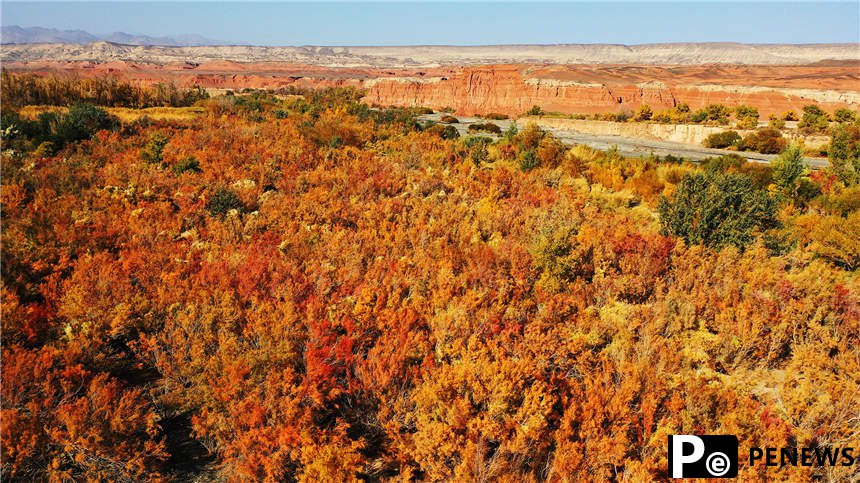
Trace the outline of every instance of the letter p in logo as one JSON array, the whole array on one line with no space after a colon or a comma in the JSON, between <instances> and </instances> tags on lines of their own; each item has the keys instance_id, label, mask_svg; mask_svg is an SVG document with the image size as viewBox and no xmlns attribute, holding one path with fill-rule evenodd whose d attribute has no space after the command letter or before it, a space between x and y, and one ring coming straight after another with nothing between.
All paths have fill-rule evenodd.
<instances>
[{"instance_id":1,"label":"letter p in logo","mask_svg":"<svg viewBox=\"0 0 860 483\"><path fill-rule=\"evenodd\" d=\"M694 435L672 435L670 438L670 444L671 478L683 478L683 468L685 464L698 462L704 455L705 449L705 445L702 439ZM692 452L688 454L684 455L685 447L684 443L690 443L692 446Z\"/></svg>"}]
</instances>

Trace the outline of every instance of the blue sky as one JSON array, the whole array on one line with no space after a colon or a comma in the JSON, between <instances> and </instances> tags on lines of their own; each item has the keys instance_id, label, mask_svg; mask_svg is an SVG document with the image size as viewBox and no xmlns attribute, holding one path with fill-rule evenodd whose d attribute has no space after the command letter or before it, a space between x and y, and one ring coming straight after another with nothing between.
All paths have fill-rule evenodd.
<instances>
[{"instance_id":1,"label":"blue sky","mask_svg":"<svg viewBox=\"0 0 860 483\"><path fill-rule=\"evenodd\" d=\"M156 36L198 34L211 39L241 44L274 45L404 45L427 44L476 45L487 44L623 43L730 41L752 43L807 43L860 42L860 1L842 2L685 2L663 3L652 2L468 3L441 2L379 3L351 2L344 3L206 2L2 2L2 24L84 30L96 34L118 31Z\"/></svg>"}]
</instances>

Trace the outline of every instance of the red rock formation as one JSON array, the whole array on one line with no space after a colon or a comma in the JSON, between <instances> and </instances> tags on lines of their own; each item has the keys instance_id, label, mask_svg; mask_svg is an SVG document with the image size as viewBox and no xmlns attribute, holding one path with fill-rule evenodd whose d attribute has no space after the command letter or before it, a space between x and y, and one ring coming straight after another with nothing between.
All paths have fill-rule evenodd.
<instances>
[{"instance_id":1,"label":"red rock formation","mask_svg":"<svg viewBox=\"0 0 860 483\"><path fill-rule=\"evenodd\" d=\"M300 64L216 62L205 64L180 63L161 65L113 61L108 63L39 61L6 63L5 68L63 75L109 76L149 83L174 81L182 85L234 89L247 87L274 88L289 86L312 87L351 86L366 89L368 102L380 105L423 106L439 109L449 107L466 114L496 112L517 116L536 104L546 111L569 113L590 113L634 111L646 103L656 110L667 109L679 103L688 103L694 110L715 102L731 106L746 104L757 107L763 118L791 109L799 112L805 104L816 103L828 110L844 107L860 108L860 71L851 63L798 66L748 66L718 65L706 66L554 65L496 65L423 69L368 69L336 68Z\"/></svg>"},{"instance_id":2,"label":"red rock formation","mask_svg":"<svg viewBox=\"0 0 860 483\"><path fill-rule=\"evenodd\" d=\"M623 78L608 76L605 83L591 76L583 76L581 81L533 75L527 67L506 65L502 66L470 67L458 70L447 77L421 80L379 78L369 86L367 100L382 105L391 104L425 106L433 108L451 107L462 113L499 112L517 116L536 104L546 111L569 113L589 113L634 111L646 103L655 110L668 109L679 103L687 103L694 109L713 103L721 103L731 106L746 104L758 107L763 117L791 109L798 111L806 104L817 103L829 110L844 107L857 108L860 104L860 75L839 83L840 91L824 88L833 83L810 77L805 82L787 81L783 85L763 86L752 84L727 84L726 80L737 82L742 80L728 76L708 78L675 75L660 68L648 67L645 74ZM653 77L647 77L647 70L653 70ZM617 71L626 68L618 65Z\"/></svg>"}]
</instances>

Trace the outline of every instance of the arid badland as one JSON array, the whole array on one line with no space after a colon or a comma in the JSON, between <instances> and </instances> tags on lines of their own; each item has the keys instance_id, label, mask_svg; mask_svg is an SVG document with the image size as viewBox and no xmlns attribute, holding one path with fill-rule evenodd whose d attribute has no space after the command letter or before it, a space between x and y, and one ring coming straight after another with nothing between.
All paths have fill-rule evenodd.
<instances>
[{"instance_id":1,"label":"arid badland","mask_svg":"<svg viewBox=\"0 0 860 483\"><path fill-rule=\"evenodd\" d=\"M695 109L718 102L730 106L745 104L757 107L764 117L816 103L829 110L860 105L860 48L855 44L787 45L752 45L731 43L624 45L357 47L273 47L227 46L181 47L135 46L99 42L88 44L31 44L3 46L2 56L5 69L82 76L107 76L150 83L173 81L181 85L223 89L334 86L352 86L366 90L366 101L379 105L424 106L438 109L449 107L462 114L497 112L517 116L535 104L547 111L565 113L591 113L635 110L644 103L661 110L684 102Z\"/></svg>"}]
</instances>

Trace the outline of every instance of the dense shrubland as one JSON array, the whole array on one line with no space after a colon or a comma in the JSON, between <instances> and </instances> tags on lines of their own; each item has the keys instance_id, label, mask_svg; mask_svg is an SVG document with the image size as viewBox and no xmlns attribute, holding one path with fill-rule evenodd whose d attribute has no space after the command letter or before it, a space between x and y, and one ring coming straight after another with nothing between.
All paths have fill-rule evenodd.
<instances>
[{"instance_id":1,"label":"dense shrubland","mask_svg":"<svg viewBox=\"0 0 860 483\"><path fill-rule=\"evenodd\" d=\"M189 106L200 100L209 97L203 88L183 89L171 83L160 83L150 87L112 79L42 76L31 74L17 74L3 70L0 81L3 85L3 101L5 109L30 105L69 105L77 103L87 103L103 106L141 108L163 106Z\"/></svg>"},{"instance_id":2,"label":"dense shrubland","mask_svg":"<svg viewBox=\"0 0 860 483\"><path fill-rule=\"evenodd\" d=\"M860 220L857 134L845 131L832 170L810 172L789 152L773 169L727 155L697 166L672 157L635 159L562 143L536 126L512 127L495 140L480 136L446 139L444 127L420 125L409 109L370 109L352 89L281 94L253 93L204 100L206 115L193 121L91 125L49 153L4 104L2 162L3 478L8 481L182 479L202 474L238 481L458 480L647 480L667 478L666 436L673 433L737 434L743 446L860 445L860 423L856 418L860 392ZM791 480L825 477L819 468L741 468L742 477ZM827 478L856 479L856 468L835 467Z\"/></svg>"}]
</instances>

